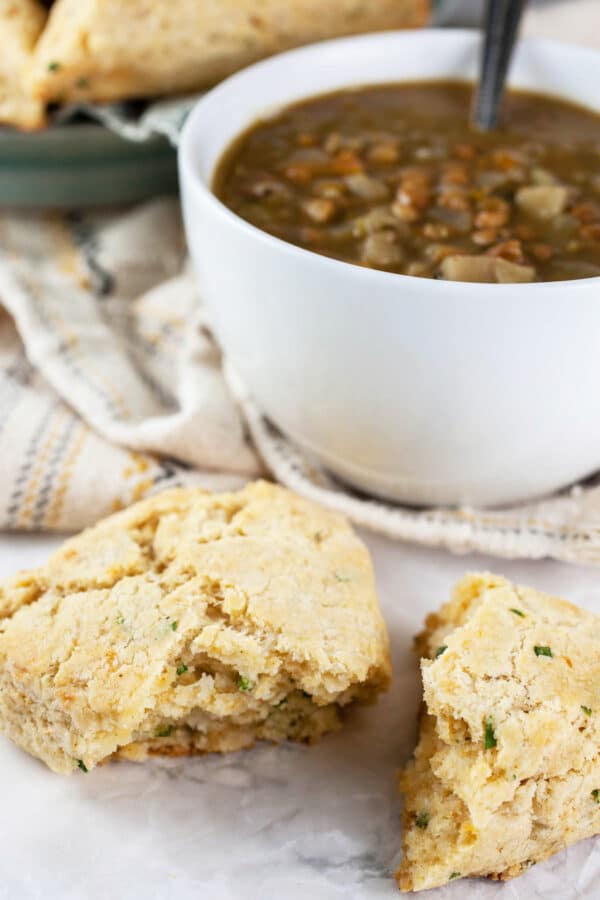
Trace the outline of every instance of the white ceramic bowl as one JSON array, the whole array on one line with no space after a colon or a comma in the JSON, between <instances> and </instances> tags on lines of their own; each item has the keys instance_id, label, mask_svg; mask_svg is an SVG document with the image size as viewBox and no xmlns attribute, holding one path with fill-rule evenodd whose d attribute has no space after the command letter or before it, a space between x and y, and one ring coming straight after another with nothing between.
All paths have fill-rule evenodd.
<instances>
[{"instance_id":1,"label":"white ceramic bowl","mask_svg":"<svg viewBox=\"0 0 600 900\"><path fill-rule=\"evenodd\" d=\"M312 45L262 62L229 79L199 102L186 122L180 148L180 171L187 235L202 294L209 305L219 340L260 407L282 430L344 480L365 491L414 504L501 504L541 495L592 473L600 464L600 278L546 284L482 285L443 282L370 270L319 256L267 235L230 212L211 192L211 182L218 160L233 138L260 117L268 116L290 102L351 85L422 79L475 78L480 42L474 31L425 31L378 34ZM569 98L600 111L600 53L547 41L524 41L518 49L510 83Z\"/></svg>"}]
</instances>

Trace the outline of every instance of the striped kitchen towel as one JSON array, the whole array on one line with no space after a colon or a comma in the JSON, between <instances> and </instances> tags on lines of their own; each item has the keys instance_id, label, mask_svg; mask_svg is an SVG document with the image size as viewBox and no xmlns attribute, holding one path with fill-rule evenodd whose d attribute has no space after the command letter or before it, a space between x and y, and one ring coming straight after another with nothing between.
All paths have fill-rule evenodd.
<instances>
[{"instance_id":1,"label":"striped kitchen towel","mask_svg":"<svg viewBox=\"0 0 600 900\"><path fill-rule=\"evenodd\" d=\"M244 423L223 381L219 354L206 329L186 261L178 204L174 199L160 199L126 214L77 216L1 214L0 227L0 528L71 531L159 489L182 484L197 484L212 488L236 486L262 470L249 443Z\"/></svg>"}]
</instances>

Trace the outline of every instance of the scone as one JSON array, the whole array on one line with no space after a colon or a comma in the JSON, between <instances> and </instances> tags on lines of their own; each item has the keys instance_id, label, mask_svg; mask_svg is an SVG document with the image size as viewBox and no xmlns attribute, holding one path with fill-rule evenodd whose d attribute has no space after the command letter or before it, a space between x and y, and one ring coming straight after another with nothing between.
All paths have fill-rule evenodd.
<instances>
[{"instance_id":1,"label":"scone","mask_svg":"<svg viewBox=\"0 0 600 900\"><path fill-rule=\"evenodd\" d=\"M30 85L34 94L44 101L92 100L103 101L194 91L207 86L253 61L281 50L322 38L385 29L424 25L428 12L429 0L299 0L152 0L55 0L46 29L37 47Z\"/></svg>"},{"instance_id":2,"label":"scone","mask_svg":"<svg viewBox=\"0 0 600 900\"><path fill-rule=\"evenodd\" d=\"M113 754L139 759L150 753L179 755L207 751L228 751L250 746L256 739L311 741L339 725L342 710L354 701L370 701L389 683L390 669L387 632L379 609L369 554L344 519L269 483L259 481L236 493L212 495L196 489L169 491L135 505L66 542L44 568L21 574L0 586L0 729L56 772L86 771Z\"/></svg>"},{"instance_id":3,"label":"scone","mask_svg":"<svg viewBox=\"0 0 600 900\"><path fill-rule=\"evenodd\" d=\"M426 706L415 756L401 776L401 788L405 794L403 857L397 876L401 890L420 890L439 886L454 878L472 875L508 879L578 840L600 833L600 617L532 589L515 587L503 578L485 574L468 576L459 583L450 602L429 618L418 640Z\"/></svg>"},{"instance_id":4,"label":"scone","mask_svg":"<svg viewBox=\"0 0 600 900\"><path fill-rule=\"evenodd\" d=\"M45 106L40 100L32 97L24 85L24 78L26 70L31 61L34 46L43 29L46 18L46 13L42 5L35 0L0 0L0 46L2 50L0 57L0 123L13 125L25 130L40 128L45 124Z\"/></svg>"}]
</instances>

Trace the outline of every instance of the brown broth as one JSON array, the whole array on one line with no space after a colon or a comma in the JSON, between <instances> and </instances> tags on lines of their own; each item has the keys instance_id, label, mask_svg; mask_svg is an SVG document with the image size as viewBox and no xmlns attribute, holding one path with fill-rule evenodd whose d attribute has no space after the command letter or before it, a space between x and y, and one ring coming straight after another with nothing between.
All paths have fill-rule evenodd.
<instances>
[{"instance_id":1,"label":"brown broth","mask_svg":"<svg viewBox=\"0 0 600 900\"><path fill-rule=\"evenodd\" d=\"M292 244L347 262L401 274L475 281L555 281L600 275L600 116L582 107L552 97L521 91L507 92L502 128L488 134L475 131L468 122L473 88L462 82L421 82L360 87L313 98L287 108L270 119L256 123L227 150L218 168L212 189L225 205L253 225Z\"/></svg>"}]
</instances>

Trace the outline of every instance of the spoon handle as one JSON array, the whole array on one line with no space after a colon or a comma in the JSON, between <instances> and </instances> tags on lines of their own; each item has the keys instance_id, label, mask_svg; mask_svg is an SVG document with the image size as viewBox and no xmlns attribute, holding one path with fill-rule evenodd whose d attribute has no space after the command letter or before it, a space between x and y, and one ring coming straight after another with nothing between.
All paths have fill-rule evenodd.
<instances>
[{"instance_id":1,"label":"spoon handle","mask_svg":"<svg viewBox=\"0 0 600 900\"><path fill-rule=\"evenodd\" d=\"M484 24L485 34L479 87L476 94L472 119L475 126L484 131L497 128L499 113L506 77L526 0L488 0Z\"/></svg>"}]
</instances>

